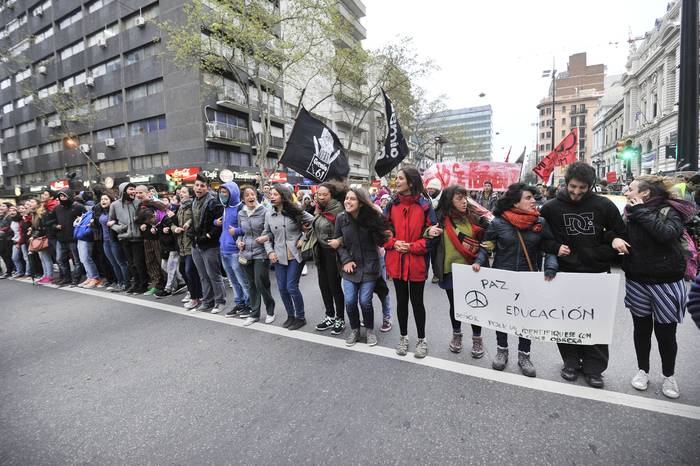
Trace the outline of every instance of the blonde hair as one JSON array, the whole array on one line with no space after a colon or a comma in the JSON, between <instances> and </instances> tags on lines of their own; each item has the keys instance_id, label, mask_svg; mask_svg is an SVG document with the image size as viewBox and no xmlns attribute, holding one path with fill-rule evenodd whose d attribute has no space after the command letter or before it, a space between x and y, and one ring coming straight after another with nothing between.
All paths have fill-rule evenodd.
<instances>
[{"instance_id":1,"label":"blonde hair","mask_svg":"<svg viewBox=\"0 0 700 466\"><path fill-rule=\"evenodd\" d=\"M651 197L660 197L667 198L673 196L672 189L674 183L672 179L668 177L653 175L642 175L635 178L635 180L638 184L638 192L649 190Z\"/></svg>"}]
</instances>

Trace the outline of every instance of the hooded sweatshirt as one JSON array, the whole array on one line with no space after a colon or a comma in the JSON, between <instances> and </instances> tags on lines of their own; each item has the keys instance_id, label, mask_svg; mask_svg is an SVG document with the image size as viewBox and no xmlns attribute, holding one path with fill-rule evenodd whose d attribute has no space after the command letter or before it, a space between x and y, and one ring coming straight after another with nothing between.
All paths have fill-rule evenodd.
<instances>
[{"instance_id":1,"label":"hooded sweatshirt","mask_svg":"<svg viewBox=\"0 0 700 466\"><path fill-rule=\"evenodd\" d=\"M239 226L238 214L241 207L240 198L240 192L236 183L232 182L228 182L221 185L229 191L229 199L225 204L221 203L224 207L222 218L222 231L219 239L220 247L221 254L238 254L239 252L236 241L237 236L243 235L243 230ZM234 227L234 237L229 232L229 227Z\"/></svg>"},{"instance_id":2,"label":"hooded sweatshirt","mask_svg":"<svg viewBox=\"0 0 700 466\"><path fill-rule=\"evenodd\" d=\"M546 219L557 242L556 246L557 251L561 245L567 245L571 250L571 255L558 257L559 270L563 272L595 273L608 272L612 263L617 257L617 251L612 248L611 244L614 237L625 237L625 226L619 211L612 201L589 191L578 201L572 201L567 190L563 189L558 192L556 198L544 204L540 210L541 216Z\"/></svg>"},{"instance_id":3,"label":"hooded sweatshirt","mask_svg":"<svg viewBox=\"0 0 700 466\"><path fill-rule=\"evenodd\" d=\"M59 195L64 194L67 198L67 202L60 202L56 207L54 211L56 218L56 223L61 226L61 230L56 230L56 239L61 242L74 242L73 232L74 230L73 224L76 218L80 216L84 213L83 207L79 204L73 202L73 193L68 189L60 191Z\"/></svg>"},{"instance_id":4,"label":"hooded sweatshirt","mask_svg":"<svg viewBox=\"0 0 700 466\"><path fill-rule=\"evenodd\" d=\"M110 205L109 215L109 219L117 222L111 228L116 232L119 240L134 241L140 241L142 240L138 226L136 224L136 218L138 211L139 203L138 199L130 199L126 191L127 187L134 186L132 183L124 182L119 185L119 198Z\"/></svg>"}]
</instances>

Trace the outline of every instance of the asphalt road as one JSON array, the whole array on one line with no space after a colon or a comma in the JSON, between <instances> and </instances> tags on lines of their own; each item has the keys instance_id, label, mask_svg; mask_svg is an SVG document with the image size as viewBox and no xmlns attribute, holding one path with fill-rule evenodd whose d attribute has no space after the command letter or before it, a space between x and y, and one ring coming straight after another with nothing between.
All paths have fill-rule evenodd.
<instances>
[{"instance_id":1,"label":"asphalt road","mask_svg":"<svg viewBox=\"0 0 700 466\"><path fill-rule=\"evenodd\" d=\"M660 392L660 364L654 348L650 391L638 393L628 383L636 368L629 316L620 303L604 392L586 388L582 381L570 385L559 378L560 361L555 345L533 343L533 358L539 374L535 381L521 377L513 360L503 374L490 370L490 357L495 351L495 333L485 329L487 356L475 362L467 351L455 356L447 348L451 332L445 294L435 285L427 285L429 357L418 365L411 355L402 360L391 352L398 340L398 325L388 334L379 334L379 347L359 345L348 351L340 338L314 331L313 326L323 315L313 267L302 283L309 323L300 333L282 329L283 313L280 300L274 329L261 323L245 329L220 316L194 316L176 311L179 299L123 298L119 295L54 289L8 280L0 282L1 323L0 333L0 465L77 464L458 464L475 463L524 464L700 464L700 363L696 357L700 334L690 320L680 326L677 372L682 398L669 403ZM685 408L692 415L672 415L667 407ZM467 375L453 371L461 366Z\"/></svg>"}]
</instances>

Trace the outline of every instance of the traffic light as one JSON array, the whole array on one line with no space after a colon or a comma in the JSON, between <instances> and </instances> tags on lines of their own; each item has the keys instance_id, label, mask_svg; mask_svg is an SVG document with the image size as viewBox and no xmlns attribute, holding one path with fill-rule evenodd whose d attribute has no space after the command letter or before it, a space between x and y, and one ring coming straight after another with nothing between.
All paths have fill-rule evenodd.
<instances>
[{"instance_id":1,"label":"traffic light","mask_svg":"<svg viewBox=\"0 0 700 466\"><path fill-rule=\"evenodd\" d=\"M640 155L640 148L633 147L633 139L626 139L626 140L618 142L618 151L619 155L622 160L627 161L631 160ZM624 143L622 150L619 150L620 142Z\"/></svg>"}]
</instances>

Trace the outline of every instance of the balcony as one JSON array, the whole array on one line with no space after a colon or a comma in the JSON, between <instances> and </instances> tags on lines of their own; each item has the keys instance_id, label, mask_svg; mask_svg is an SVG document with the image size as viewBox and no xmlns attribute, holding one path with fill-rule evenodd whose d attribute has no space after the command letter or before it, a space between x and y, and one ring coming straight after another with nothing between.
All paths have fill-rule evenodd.
<instances>
[{"instance_id":1,"label":"balcony","mask_svg":"<svg viewBox=\"0 0 700 466\"><path fill-rule=\"evenodd\" d=\"M249 144L248 130L245 128L224 123L216 122L208 122L206 125L206 140L209 142L215 142L223 144L240 146Z\"/></svg>"},{"instance_id":2,"label":"balcony","mask_svg":"<svg viewBox=\"0 0 700 466\"><path fill-rule=\"evenodd\" d=\"M246 112L250 111L244 95L238 86L224 85L217 93L217 105L235 110L240 110Z\"/></svg>"}]
</instances>

